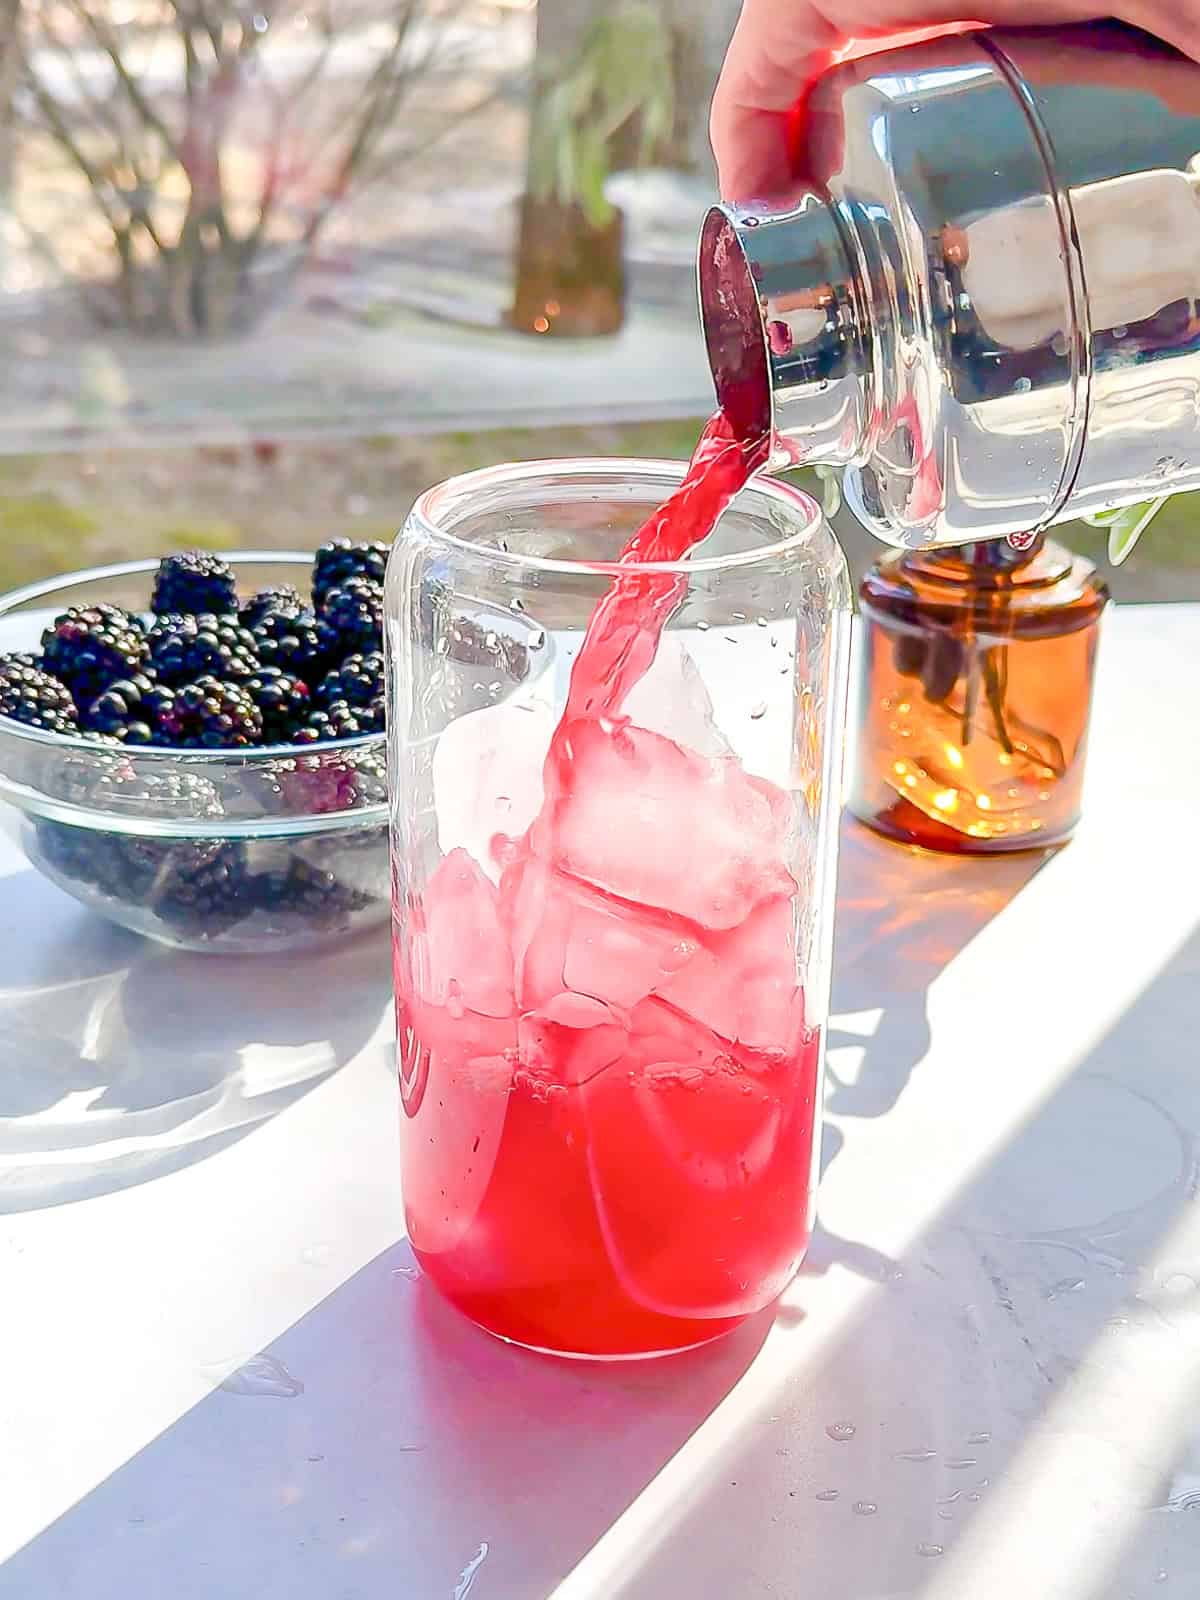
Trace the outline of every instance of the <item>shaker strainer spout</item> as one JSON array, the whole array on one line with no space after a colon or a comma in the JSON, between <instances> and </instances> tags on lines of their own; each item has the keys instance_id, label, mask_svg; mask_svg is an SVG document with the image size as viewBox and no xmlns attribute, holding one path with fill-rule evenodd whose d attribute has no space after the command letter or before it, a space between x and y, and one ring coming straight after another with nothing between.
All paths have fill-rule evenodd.
<instances>
[{"instance_id":1,"label":"shaker strainer spout","mask_svg":"<svg viewBox=\"0 0 1200 1600\"><path fill-rule=\"evenodd\" d=\"M1056 30L983 30L916 44L838 65L820 79L805 101L804 170L793 193L749 205L715 207L702 226L699 256L700 310L718 399L737 430L749 438L770 432L775 463L842 465L847 503L865 526L887 543L918 549L1016 535L1200 486L1200 67L1134 29L1107 23Z\"/></svg>"}]
</instances>

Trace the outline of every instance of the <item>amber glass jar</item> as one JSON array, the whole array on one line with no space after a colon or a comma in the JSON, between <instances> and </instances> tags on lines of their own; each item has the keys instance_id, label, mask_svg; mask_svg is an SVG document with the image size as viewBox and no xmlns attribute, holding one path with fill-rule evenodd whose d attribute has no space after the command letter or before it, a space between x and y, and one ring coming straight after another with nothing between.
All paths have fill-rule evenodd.
<instances>
[{"instance_id":1,"label":"amber glass jar","mask_svg":"<svg viewBox=\"0 0 1200 1600\"><path fill-rule=\"evenodd\" d=\"M1099 624L1110 596L1091 564L1055 543L1039 538L1020 553L1001 540L916 553L893 552L869 569L859 588L865 641L860 659L856 763L849 808L858 818L890 838L943 851L981 854L1043 847L1067 840L1079 817Z\"/></svg>"}]
</instances>

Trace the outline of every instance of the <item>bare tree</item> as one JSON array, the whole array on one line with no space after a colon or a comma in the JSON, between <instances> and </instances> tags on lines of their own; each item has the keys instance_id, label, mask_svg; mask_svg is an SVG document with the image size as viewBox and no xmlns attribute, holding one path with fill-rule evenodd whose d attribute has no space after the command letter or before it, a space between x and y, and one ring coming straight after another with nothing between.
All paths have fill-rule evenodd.
<instances>
[{"instance_id":1,"label":"bare tree","mask_svg":"<svg viewBox=\"0 0 1200 1600\"><path fill-rule=\"evenodd\" d=\"M144 0L134 20L116 24L108 0L26 0L28 15L20 51L21 97L29 146L69 167L107 246L108 280L89 287L98 314L137 329L186 337L222 334L252 319L291 276L340 204L386 170L391 175L495 96L495 87L462 70L469 37L459 26L468 0ZM421 113L401 129L401 115L416 99Z\"/></svg>"},{"instance_id":2,"label":"bare tree","mask_svg":"<svg viewBox=\"0 0 1200 1600\"><path fill-rule=\"evenodd\" d=\"M6 211L10 205L14 172L14 129L15 95L20 67L20 48L21 0L0 0L0 210Z\"/></svg>"}]
</instances>

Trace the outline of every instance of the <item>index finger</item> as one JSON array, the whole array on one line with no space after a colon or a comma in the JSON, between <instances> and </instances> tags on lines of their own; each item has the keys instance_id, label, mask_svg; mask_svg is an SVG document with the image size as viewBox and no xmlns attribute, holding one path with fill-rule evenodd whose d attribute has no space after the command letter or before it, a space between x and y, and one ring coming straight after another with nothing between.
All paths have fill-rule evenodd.
<instances>
[{"instance_id":1,"label":"index finger","mask_svg":"<svg viewBox=\"0 0 1200 1600\"><path fill-rule=\"evenodd\" d=\"M837 56L846 41L836 29L807 3L770 8L756 0L745 0L711 105L710 136L718 167L721 194L725 199L743 200L781 192L790 177L788 120L804 90Z\"/></svg>"}]
</instances>

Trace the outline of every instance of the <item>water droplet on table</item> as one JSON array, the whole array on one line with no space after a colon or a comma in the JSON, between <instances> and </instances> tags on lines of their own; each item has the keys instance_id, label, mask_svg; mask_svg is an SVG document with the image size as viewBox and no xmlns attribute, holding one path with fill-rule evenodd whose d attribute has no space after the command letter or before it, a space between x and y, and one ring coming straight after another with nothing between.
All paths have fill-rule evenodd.
<instances>
[{"instance_id":1,"label":"water droplet on table","mask_svg":"<svg viewBox=\"0 0 1200 1600\"><path fill-rule=\"evenodd\" d=\"M924 1557L933 1558L941 1556L944 1552L944 1547L935 1543L922 1542L916 1546L916 1550L919 1555Z\"/></svg>"},{"instance_id":2,"label":"water droplet on table","mask_svg":"<svg viewBox=\"0 0 1200 1600\"><path fill-rule=\"evenodd\" d=\"M871 1516L877 1513L878 1507L877 1503L870 1500L861 1500L854 1503L853 1509L856 1514L862 1516Z\"/></svg>"},{"instance_id":3,"label":"water droplet on table","mask_svg":"<svg viewBox=\"0 0 1200 1600\"><path fill-rule=\"evenodd\" d=\"M853 1438L857 1432L856 1427L853 1423L846 1421L837 1421L827 1425L825 1431L830 1438L837 1442L844 1442Z\"/></svg>"},{"instance_id":4,"label":"water droplet on table","mask_svg":"<svg viewBox=\"0 0 1200 1600\"><path fill-rule=\"evenodd\" d=\"M1174 1271L1162 1279L1162 1289L1170 1295L1180 1295L1189 1294L1196 1290L1197 1286L1195 1279L1188 1274L1183 1272Z\"/></svg>"},{"instance_id":5,"label":"water droplet on table","mask_svg":"<svg viewBox=\"0 0 1200 1600\"><path fill-rule=\"evenodd\" d=\"M957 1490L946 1496L941 1498L936 1502L940 1506L948 1506L957 1502L962 1496L963 1490Z\"/></svg>"},{"instance_id":6,"label":"water droplet on table","mask_svg":"<svg viewBox=\"0 0 1200 1600\"><path fill-rule=\"evenodd\" d=\"M927 1449L911 1449L894 1453L897 1459L921 1462L930 1460L935 1458L937 1452Z\"/></svg>"},{"instance_id":7,"label":"water droplet on table","mask_svg":"<svg viewBox=\"0 0 1200 1600\"><path fill-rule=\"evenodd\" d=\"M393 1269L392 1276L414 1282L418 1281L422 1275L422 1270L418 1263L409 1266Z\"/></svg>"},{"instance_id":8,"label":"water droplet on table","mask_svg":"<svg viewBox=\"0 0 1200 1600\"><path fill-rule=\"evenodd\" d=\"M759 701L751 708L749 713L751 720L759 720L766 714L767 706L764 701Z\"/></svg>"},{"instance_id":9,"label":"water droplet on table","mask_svg":"<svg viewBox=\"0 0 1200 1600\"><path fill-rule=\"evenodd\" d=\"M971 1446L976 1446L986 1444L990 1442L992 1436L989 1430L984 1430L979 1432L969 1435L967 1439L967 1444Z\"/></svg>"},{"instance_id":10,"label":"water droplet on table","mask_svg":"<svg viewBox=\"0 0 1200 1600\"><path fill-rule=\"evenodd\" d=\"M488 1542L482 1541L475 1555L464 1567L454 1590L452 1600L466 1600L474 1584L476 1576L489 1554Z\"/></svg>"},{"instance_id":11,"label":"water droplet on table","mask_svg":"<svg viewBox=\"0 0 1200 1600\"><path fill-rule=\"evenodd\" d=\"M835 1501L839 1498L840 1492L836 1489L831 1488L819 1491L815 1494L815 1498L819 1501L824 1502L831 1502Z\"/></svg>"},{"instance_id":12,"label":"water droplet on table","mask_svg":"<svg viewBox=\"0 0 1200 1600\"><path fill-rule=\"evenodd\" d=\"M1045 1293L1046 1301L1052 1301L1063 1295L1080 1291L1085 1287L1085 1280L1081 1278L1064 1278L1052 1285Z\"/></svg>"},{"instance_id":13,"label":"water droplet on table","mask_svg":"<svg viewBox=\"0 0 1200 1600\"><path fill-rule=\"evenodd\" d=\"M251 1358L222 1381L219 1388L230 1393L244 1395L259 1395L292 1398L304 1393L304 1383L289 1373L281 1361L271 1355L260 1354Z\"/></svg>"},{"instance_id":14,"label":"water droplet on table","mask_svg":"<svg viewBox=\"0 0 1200 1600\"><path fill-rule=\"evenodd\" d=\"M978 1463L976 1458L968 1457L947 1459L945 1463L946 1468L953 1471L964 1470L976 1466Z\"/></svg>"}]
</instances>

